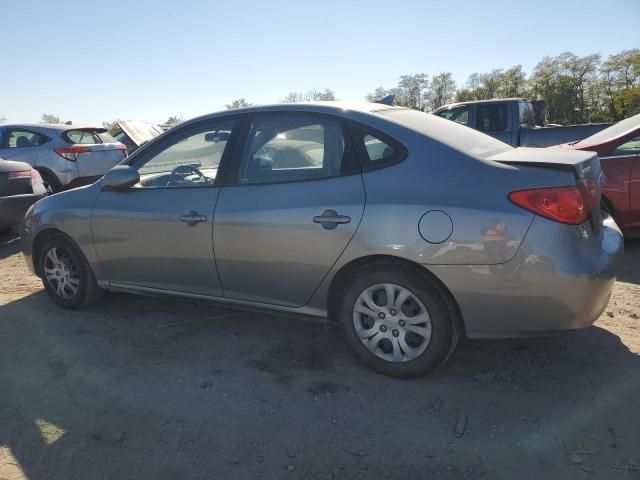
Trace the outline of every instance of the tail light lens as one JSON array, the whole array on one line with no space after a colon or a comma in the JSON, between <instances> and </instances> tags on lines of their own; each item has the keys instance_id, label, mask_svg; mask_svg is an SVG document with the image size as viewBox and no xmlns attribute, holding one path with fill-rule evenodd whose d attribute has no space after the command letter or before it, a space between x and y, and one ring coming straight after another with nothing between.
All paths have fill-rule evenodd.
<instances>
[{"instance_id":1,"label":"tail light lens","mask_svg":"<svg viewBox=\"0 0 640 480\"><path fill-rule=\"evenodd\" d=\"M68 160L72 161L76 161L79 155L79 154L83 153L90 152L90 148L88 146L76 145L71 145L73 146L55 148L54 151L59 155Z\"/></svg>"},{"instance_id":2,"label":"tail light lens","mask_svg":"<svg viewBox=\"0 0 640 480\"><path fill-rule=\"evenodd\" d=\"M13 179L22 179L26 178L27 179L31 178L31 172L27 170L27 171L8 172L8 177L10 180Z\"/></svg>"},{"instance_id":3,"label":"tail light lens","mask_svg":"<svg viewBox=\"0 0 640 480\"><path fill-rule=\"evenodd\" d=\"M583 223L588 220L588 209L582 191L576 186L567 186L565 187L548 187L515 191L509 194L509 198L512 202L521 207L536 214L561 223L577 225Z\"/></svg>"}]
</instances>

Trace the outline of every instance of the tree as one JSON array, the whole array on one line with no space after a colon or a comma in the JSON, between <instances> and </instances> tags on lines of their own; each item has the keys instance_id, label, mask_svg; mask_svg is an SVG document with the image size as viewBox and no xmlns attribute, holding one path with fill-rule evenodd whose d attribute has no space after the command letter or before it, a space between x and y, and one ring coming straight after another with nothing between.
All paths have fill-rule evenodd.
<instances>
[{"instance_id":1,"label":"tree","mask_svg":"<svg viewBox=\"0 0 640 480\"><path fill-rule=\"evenodd\" d=\"M365 96L365 99L370 102L374 102L383 98L389 95L391 91L382 87L377 87L374 91L373 93L370 93Z\"/></svg>"},{"instance_id":2,"label":"tree","mask_svg":"<svg viewBox=\"0 0 640 480\"><path fill-rule=\"evenodd\" d=\"M316 101L332 101L336 99L334 91L330 89L326 88L321 91L314 89L309 90L306 92L299 92L293 91L288 93L281 101L281 103L294 103Z\"/></svg>"},{"instance_id":3,"label":"tree","mask_svg":"<svg viewBox=\"0 0 640 480\"><path fill-rule=\"evenodd\" d=\"M422 72L418 74L408 75L401 76L397 86L393 93L395 93L395 104L418 110L424 110L424 100L425 92L428 86L428 76Z\"/></svg>"},{"instance_id":4,"label":"tree","mask_svg":"<svg viewBox=\"0 0 640 480\"><path fill-rule=\"evenodd\" d=\"M247 100L243 97L244 98L235 99L229 104L228 104L224 106L228 109L234 109L248 107L252 106L253 104L246 101Z\"/></svg>"},{"instance_id":5,"label":"tree","mask_svg":"<svg viewBox=\"0 0 640 480\"><path fill-rule=\"evenodd\" d=\"M524 96L526 84L526 75L522 69L522 65L516 65L504 71L501 76L501 84L498 91L499 95L506 98L513 97L519 97Z\"/></svg>"},{"instance_id":6,"label":"tree","mask_svg":"<svg viewBox=\"0 0 640 480\"><path fill-rule=\"evenodd\" d=\"M456 85L451 72L442 72L432 78L428 88L425 93L425 102L427 109L432 111L448 103L452 102L455 97L456 89Z\"/></svg>"},{"instance_id":7,"label":"tree","mask_svg":"<svg viewBox=\"0 0 640 480\"><path fill-rule=\"evenodd\" d=\"M633 110L634 100L633 100L635 88L640 86L640 49L637 48L629 50L625 50L617 54L609 56L607 60L603 63L600 74L603 79L603 88L606 99L607 109L612 119L616 121L630 115Z\"/></svg>"},{"instance_id":8,"label":"tree","mask_svg":"<svg viewBox=\"0 0 640 480\"><path fill-rule=\"evenodd\" d=\"M109 121L104 121L102 122L102 126L107 130L110 135L112 135L116 133L117 127L118 129L117 125L121 120L119 119L115 119L117 120Z\"/></svg>"},{"instance_id":9,"label":"tree","mask_svg":"<svg viewBox=\"0 0 640 480\"><path fill-rule=\"evenodd\" d=\"M172 115L164 122L163 126L170 128L182 123L183 119L182 116L178 115Z\"/></svg>"},{"instance_id":10,"label":"tree","mask_svg":"<svg viewBox=\"0 0 640 480\"><path fill-rule=\"evenodd\" d=\"M51 114L49 114L43 113L41 119L40 123L45 124L59 124L63 123L58 116Z\"/></svg>"}]
</instances>

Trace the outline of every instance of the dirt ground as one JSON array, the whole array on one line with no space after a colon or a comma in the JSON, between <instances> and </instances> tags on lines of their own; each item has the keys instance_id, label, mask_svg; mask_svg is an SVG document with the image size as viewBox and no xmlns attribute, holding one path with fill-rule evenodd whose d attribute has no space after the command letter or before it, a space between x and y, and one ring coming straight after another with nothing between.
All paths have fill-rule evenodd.
<instances>
[{"instance_id":1,"label":"dirt ground","mask_svg":"<svg viewBox=\"0 0 640 480\"><path fill-rule=\"evenodd\" d=\"M337 327L273 315L233 311L220 306L114 294L92 309L72 313L56 307L47 299L38 280L27 272L16 239L3 238L0 244L0 479L304 479L434 479L568 479L640 479L640 242L627 242L624 266L609 306L593 328L543 339L464 342L444 368L425 378L401 381L380 376L365 368L351 354Z\"/></svg>"}]
</instances>

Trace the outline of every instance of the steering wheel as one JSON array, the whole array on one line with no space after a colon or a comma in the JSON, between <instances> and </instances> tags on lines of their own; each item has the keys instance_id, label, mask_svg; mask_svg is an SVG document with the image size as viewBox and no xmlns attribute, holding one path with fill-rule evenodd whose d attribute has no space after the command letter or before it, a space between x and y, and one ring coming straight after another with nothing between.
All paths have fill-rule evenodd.
<instances>
[{"instance_id":1,"label":"steering wheel","mask_svg":"<svg viewBox=\"0 0 640 480\"><path fill-rule=\"evenodd\" d=\"M202 178L202 183L209 183L206 176L197 168L189 164L179 165L180 166L175 167L171 173L170 179L168 183L168 186L183 184L188 183L188 184L197 183L190 180L187 182L186 177L193 174L197 175L201 180Z\"/></svg>"}]
</instances>

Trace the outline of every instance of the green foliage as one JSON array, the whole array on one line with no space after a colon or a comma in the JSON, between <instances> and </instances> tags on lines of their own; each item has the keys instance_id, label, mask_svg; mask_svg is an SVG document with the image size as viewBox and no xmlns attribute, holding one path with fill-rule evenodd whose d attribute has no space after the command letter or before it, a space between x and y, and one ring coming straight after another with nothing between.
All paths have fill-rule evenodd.
<instances>
[{"instance_id":1,"label":"green foliage","mask_svg":"<svg viewBox=\"0 0 640 480\"><path fill-rule=\"evenodd\" d=\"M370 101L377 100L389 94L395 94L395 104L421 110L433 110L446 103L470 101L497 98L522 97L545 102L549 122L563 124L608 121L617 121L640 112L640 49L634 48L610 56L603 62L599 53L580 57L570 52L564 52L554 57L544 57L534 68L528 78L521 65L470 75L464 85L457 88L450 72L443 72L433 77L430 83L426 74L402 75L396 87L388 89L381 86L365 97Z\"/></svg>"}]
</instances>

